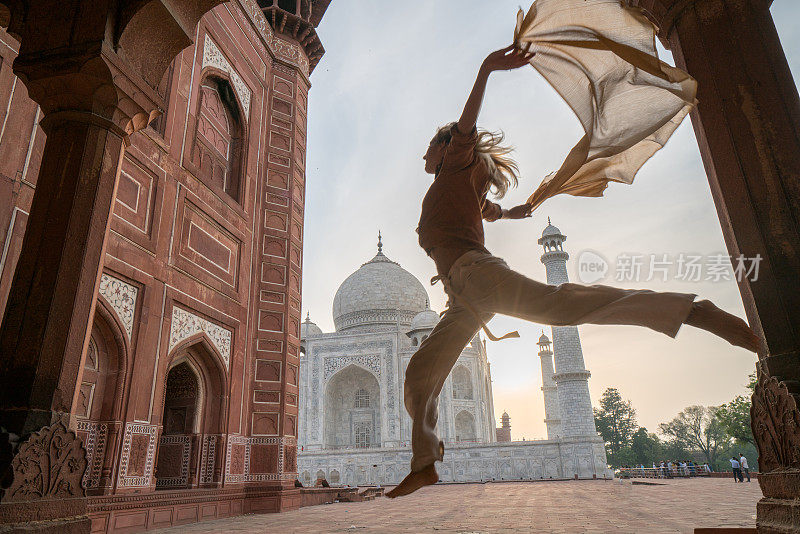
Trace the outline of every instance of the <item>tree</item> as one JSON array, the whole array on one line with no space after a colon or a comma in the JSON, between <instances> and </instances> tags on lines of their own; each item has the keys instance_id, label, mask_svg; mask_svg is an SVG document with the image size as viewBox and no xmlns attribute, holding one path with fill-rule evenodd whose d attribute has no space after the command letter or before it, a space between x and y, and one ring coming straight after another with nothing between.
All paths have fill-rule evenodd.
<instances>
[{"instance_id":1,"label":"tree","mask_svg":"<svg viewBox=\"0 0 800 534\"><path fill-rule=\"evenodd\" d=\"M630 445L632 436L637 429L636 418L636 412L629 401L624 400L616 388L607 388L599 401L599 408L594 408L595 425L605 441L610 464L616 467L624 463L621 454L622 450Z\"/></svg>"},{"instance_id":2,"label":"tree","mask_svg":"<svg viewBox=\"0 0 800 534\"><path fill-rule=\"evenodd\" d=\"M750 391L750 396L740 395L729 402L720 406L717 415L724 431L729 435L739 442L755 445L754 438L752 432L750 412L751 404L751 397L754 391L757 379L755 373L749 374L749 382L747 386Z\"/></svg>"},{"instance_id":3,"label":"tree","mask_svg":"<svg viewBox=\"0 0 800 534\"><path fill-rule=\"evenodd\" d=\"M730 438L724 431L717 413L720 408L695 405L688 407L682 411L671 421L667 423L662 423L659 427L662 434L669 437L674 444L682 448L700 450L709 464L714 464L718 450L730 444Z\"/></svg>"},{"instance_id":4,"label":"tree","mask_svg":"<svg viewBox=\"0 0 800 534\"><path fill-rule=\"evenodd\" d=\"M741 395L736 397L731 401L720 406L717 412L717 416L720 422L721 427L724 432L740 442L751 444L755 444L754 438L752 433L750 412L751 404L751 398Z\"/></svg>"},{"instance_id":5,"label":"tree","mask_svg":"<svg viewBox=\"0 0 800 534\"><path fill-rule=\"evenodd\" d=\"M640 427L633 435L631 441L630 448L633 464L638 465L643 465L646 467L651 467L652 463L658 460L662 452L662 445L658 437L654 434L648 432L646 428Z\"/></svg>"}]
</instances>

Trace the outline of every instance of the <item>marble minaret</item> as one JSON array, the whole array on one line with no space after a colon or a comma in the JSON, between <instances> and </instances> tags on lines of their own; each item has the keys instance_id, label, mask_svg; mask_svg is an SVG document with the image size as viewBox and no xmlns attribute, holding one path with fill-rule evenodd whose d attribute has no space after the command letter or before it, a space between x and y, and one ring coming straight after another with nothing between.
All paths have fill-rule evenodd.
<instances>
[{"instance_id":1,"label":"marble minaret","mask_svg":"<svg viewBox=\"0 0 800 534\"><path fill-rule=\"evenodd\" d=\"M588 386L589 371L585 367L578 330L575 326L554 327L552 329L555 366L555 373L553 377L557 389L560 423L560 437L597 436ZM553 226L548 219L548 224L538 242L545 249L541 259L546 268L547 282L556 285L569 282L566 263L569 256L563 249L563 242L567 239L557 227Z\"/></svg>"},{"instance_id":2,"label":"marble minaret","mask_svg":"<svg viewBox=\"0 0 800 534\"><path fill-rule=\"evenodd\" d=\"M560 434L560 415L557 387L553 379L554 375L553 353L551 349L551 341L543 332L537 344L539 348L538 354L541 360L542 388L544 401L545 415L544 421L547 428L547 439L557 439Z\"/></svg>"}]
</instances>

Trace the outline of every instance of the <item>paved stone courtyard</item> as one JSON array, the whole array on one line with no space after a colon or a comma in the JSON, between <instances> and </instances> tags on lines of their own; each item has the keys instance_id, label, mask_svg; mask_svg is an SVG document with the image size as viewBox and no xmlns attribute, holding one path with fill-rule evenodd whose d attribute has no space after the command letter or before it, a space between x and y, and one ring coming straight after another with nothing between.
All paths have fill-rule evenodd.
<instances>
[{"instance_id":1,"label":"paved stone courtyard","mask_svg":"<svg viewBox=\"0 0 800 534\"><path fill-rule=\"evenodd\" d=\"M692 532L695 527L755 527L756 502L762 496L757 482L738 484L729 479L658 480L660 485L634 485L627 481L577 481L438 485L424 489L408 497L392 500L383 497L370 502L321 505L279 514L243 516L161 530L160 534L185 533L206 534L223 532L230 533L389 533L394 532L439 533L552 532L558 533L655 532Z\"/></svg>"}]
</instances>

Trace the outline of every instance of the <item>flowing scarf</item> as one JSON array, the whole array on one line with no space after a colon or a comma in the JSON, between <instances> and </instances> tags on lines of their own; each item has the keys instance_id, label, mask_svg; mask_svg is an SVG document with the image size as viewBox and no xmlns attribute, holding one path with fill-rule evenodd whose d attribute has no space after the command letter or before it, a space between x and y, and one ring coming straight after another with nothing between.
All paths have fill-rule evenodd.
<instances>
[{"instance_id":1,"label":"flowing scarf","mask_svg":"<svg viewBox=\"0 0 800 534\"><path fill-rule=\"evenodd\" d=\"M546 177L527 201L532 211L548 198L563 193L577 196L600 197L610 181L631 184L638 170L665 144L695 103L697 82L686 73L659 60L655 44L656 28L639 10L627 7L619 0L536 0L525 15L520 8L514 36L516 47L536 53L530 63L554 88L578 117L585 134L569 153L559 169Z\"/></svg>"}]
</instances>

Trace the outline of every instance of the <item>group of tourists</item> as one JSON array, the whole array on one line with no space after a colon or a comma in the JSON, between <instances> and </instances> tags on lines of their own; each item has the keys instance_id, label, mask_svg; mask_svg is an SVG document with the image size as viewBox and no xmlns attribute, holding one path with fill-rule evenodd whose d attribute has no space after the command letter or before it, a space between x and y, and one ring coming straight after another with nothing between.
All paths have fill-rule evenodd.
<instances>
[{"instance_id":1,"label":"group of tourists","mask_svg":"<svg viewBox=\"0 0 800 534\"><path fill-rule=\"evenodd\" d=\"M690 476L705 475L713 471L708 463L700 465L690 460L684 461L674 461L670 460L662 461L658 465L653 461L653 468L659 478L670 478L684 476Z\"/></svg>"},{"instance_id":2,"label":"group of tourists","mask_svg":"<svg viewBox=\"0 0 800 534\"><path fill-rule=\"evenodd\" d=\"M743 454L739 453L739 458L733 456L730 460L733 474L734 482L744 482L744 476L746 476L749 483L751 481L747 459Z\"/></svg>"}]
</instances>

